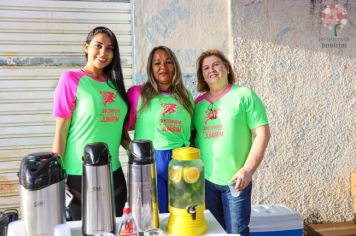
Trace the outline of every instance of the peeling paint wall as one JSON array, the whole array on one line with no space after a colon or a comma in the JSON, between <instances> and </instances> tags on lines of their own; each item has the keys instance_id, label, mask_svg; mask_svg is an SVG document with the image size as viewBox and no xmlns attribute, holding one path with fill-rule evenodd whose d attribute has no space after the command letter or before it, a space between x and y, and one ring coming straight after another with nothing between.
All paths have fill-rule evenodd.
<instances>
[{"instance_id":1,"label":"peeling paint wall","mask_svg":"<svg viewBox=\"0 0 356 236\"><path fill-rule=\"evenodd\" d=\"M146 81L146 63L150 52L152 48L159 45L163 45L167 46L173 50L178 58L181 66L184 81L186 86L191 88L192 92L196 95L196 82L195 67L196 59L200 53L208 48L218 48L228 55L232 56L231 46L230 48L231 39L229 27L226 23L229 22L229 0L206 0L202 1L180 0L135 0L134 5L135 13L134 17L135 25L135 60L134 79L136 84L140 84Z\"/></svg>"},{"instance_id":2,"label":"peeling paint wall","mask_svg":"<svg viewBox=\"0 0 356 236\"><path fill-rule=\"evenodd\" d=\"M241 85L252 87L265 103L269 115L272 137L264 160L254 177L253 204L284 204L301 214L305 223L352 220L352 201L350 193L350 173L356 170L356 83L356 1L334 1L344 6L348 14L348 21L343 29L337 29L337 36L324 26L320 16L322 10L329 4L328 0L297 1L293 0L193 0L136 0L134 4L135 10L135 55L136 59L134 77L137 84L145 80L145 70L147 57L152 47L161 44L171 47L177 54L185 74L185 84L195 92L195 60L202 51L211 48L218 48L232 58Z\"/></svg>"},{"instance_id":3,"label":"peeling paint wall","mask_svg":"<svg viewBox=\"0 0 356 236\"><path fill-rule=\"evenodd\" d=\"M320 16L322 10L328 5L330 1L258 0L244 0L240 1L232 1L232 24L235 66L241 84L254 88L266 104L269 115L272 137L264 162L255 177L254 195L253 202L266 204L283 203L301 214L306 223L318 222L352 220L352 201L350 193L350 176L352 171L356 171L356 26L356 1L337 1L348 11L348 21L344 28L337 30L337 36L333 35L331 30L324 26ZM334 44L335 48L325 47L325 43Z\"/></svg>"}]
</instances>

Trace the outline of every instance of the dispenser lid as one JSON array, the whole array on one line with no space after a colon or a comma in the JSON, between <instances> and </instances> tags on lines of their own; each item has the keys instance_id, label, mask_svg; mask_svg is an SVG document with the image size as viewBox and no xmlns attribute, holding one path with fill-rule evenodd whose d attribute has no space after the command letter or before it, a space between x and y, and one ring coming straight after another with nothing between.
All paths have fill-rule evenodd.
<instances>
[{"instance_id":1,"label":"dispenser lid","mask_svg":"<svg viewBox=\"0 0 356 236\"><path fill-rule=\"evenodd\" d=\"M63 167L62 161L60 157L56 154L51 152L41 152L37 153L30 154L23 158L20 165L20 169L18 173L20 185L29 190L39 190L53 184L61 181L66 178L66 173Z\"/></svg>"},{"instance_id":2,"label":"dispenser lid","mask_svg":"<svg viewBox=\"0 0 356 236\"><path fill-rule=\"evenodd\" d=\"M111 160L111 157L108 146L106 143L102 142L94 142L96 143L91 143L86 145L84 149L83 162L84 165L100 166L109 164Z\"/></svg>"},{"instance_id":3,"label":"dispenser lid","mask_svg":"<svg viewBox=\"0 0 356 236\"><path fill-rule=\"evenodd\" d=\"M176 160L193 160L200 159L200 150L196 148L192 147L180 147L182 148L177 148L173 150L172 154L172 158Z\"/></svg>"},{"instance_id":4,"label":"dispenser lid","mask_svg":"<svg viewBox=\"0 0 356 236\"><path fill-rule=\"evenodd\" d=\"M134 140L130 142L130 143L128 151L129 160L129 164L135 164L142 165L149 164L154 162L153 153L153 146L151 141L149 140Z\"/></svg>"}]
</instances>

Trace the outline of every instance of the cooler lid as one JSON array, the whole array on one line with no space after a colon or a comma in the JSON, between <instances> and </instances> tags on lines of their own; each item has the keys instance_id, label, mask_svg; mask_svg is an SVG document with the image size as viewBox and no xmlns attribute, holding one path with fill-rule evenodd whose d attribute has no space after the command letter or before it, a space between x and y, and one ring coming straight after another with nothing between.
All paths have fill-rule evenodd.
<instances>
[{"instance_id":1,"label":"cooler lid","mask_svg":"<svg viewBox=\"0 0 356 236\"><path fill-rule=\"evenodd\" d=\"M297 230L301 230L303 227L303 223L300 215L284 205L280 204L274 205L252 205L251 214L251 218L249 226L250 228L250 232L269 232L276 231Z\"/></svg>"},{"instance_id":2,"label":"cooler lid","mask_svg":"<svg viewBox=\"0 0 356 236\"><path fill-rule=\"evenodd\" d=\"M154 163L153 152L153 146L151 141L149 140L132 140L130 143L128 151L129 163L129 164L133 164L142 165Z\"/></svg>"},{"instance_id":3,"label":"cooler lid","mask_svg":"<svg viewBox=\"0 0 356 236\"><path fill-rule=\"evenodd\" d=\"M30 154L23 158L20 165L20 169L18 173L20 185L29 190L38 190L63 180L66 178L66 173L63 167L62 161L60 157L56 154L51 152L40 152L36 153Z\"/></svg>"},{"instance_id":4,"label":"cooler lid","mask_svg":"<svg viewBox=\"0 0 356 236\"><path fill-rule=\"evenodd\" d=\"M98 166L105 165L109 164L111 160L111 157L109 149L107 144L103 142L94 142L96 143L91 143L86 145L84 149L83 162L84 165Z\"/></svg>"}]
</instances>

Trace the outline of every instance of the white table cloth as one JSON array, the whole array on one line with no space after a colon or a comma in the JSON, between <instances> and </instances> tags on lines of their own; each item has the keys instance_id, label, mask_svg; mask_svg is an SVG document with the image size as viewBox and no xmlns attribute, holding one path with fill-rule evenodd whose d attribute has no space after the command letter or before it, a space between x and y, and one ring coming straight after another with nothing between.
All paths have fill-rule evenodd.
<instances>
[{"instance_id":1,"label":"white table cloth","mask_svg":"<svg viewBox=\"0 0 356 236\"><path fill-rule=\"evenodd\" d=\"M82 236L81 227L81 221L70 221L65 224L57 225L54 231L54 236ZM208 231L203 235L210 236L227 235L224 230L210 212L207 209L204 213L208 227ZM25 230L24 222L21 220L15 221L9 224L7 236L18 236L20 235L27 236ZM169 217L169 212L164 214L160 214L159 218L160 220L160 227L166 234L166 229ZM117 224L120 220L120 218L116 218Z\"/></svg>"}]
</instances>

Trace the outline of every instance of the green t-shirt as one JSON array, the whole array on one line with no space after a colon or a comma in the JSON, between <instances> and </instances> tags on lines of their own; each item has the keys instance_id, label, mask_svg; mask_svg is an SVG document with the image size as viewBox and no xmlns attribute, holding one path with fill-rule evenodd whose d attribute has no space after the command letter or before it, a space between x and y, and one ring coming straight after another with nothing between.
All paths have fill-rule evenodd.
<instances>
[{"instance_id":1,"label":"green t-shirt","mask_svg":"<svg viewBox=\"0 0 356 236\"><path fill-rule=\"evenodd\" d=\"M135 130L134 139L147 139L152 141L153 145L156 150L169 150L180 147L190 145L191 126L192 118L188 111L174 98L174 96L168 93L161 93L161 94L151 99L147 107L142 111L140 111L141 103L141 96L138 98ZM191 102L194 103L191 94L190 96ZM128 92L128 93L130 97L130 92Z\"/></svg>"},{"instance_id":2,"label":"green t-shirt","mask_svg":"<svg viewBox=\"0 0 356 236\"><path fill-rule=\"evenodd\" d=\"M120 167L119 154L119 146L121 142L122 130L124 121L128 108L126 104L117 91L108 85L106 81L97 81L79 72L71 75L67 73L60 81L56 90L57 103L74 103L71 113L71 123L69 129L64 157L64 166L68 174L73 175L82 175L82 158L85 145L89 143L98 142L103 142L108 145L111 156L111 161L112 171L116 170ZM64 104L62 107L54 110L54 115L67 118L66 115L61 115L59 110L63 110ZM71 93L76 93L67 95L68 91L73 91Z\"/></svg>"},{"instance_id":3,"label":"green t-shirt","mask_svg":"<svg viewBox=\"0 0 356 236\"><path fill-rule=\"evenodd\" d=\"M204 163L205 173L205 178L211 182L221 185L227 185L233 176L244 164L248 156L252 143L252 129L268 124L268 121L265 109L261 101L251 89L234 85L230 85L226 90L223 96L212 104L205 93L196 99L194 113L193 124L197 132L195 143L196 147L201 150L201 157Z\"/></svg>"}]
</instances>

